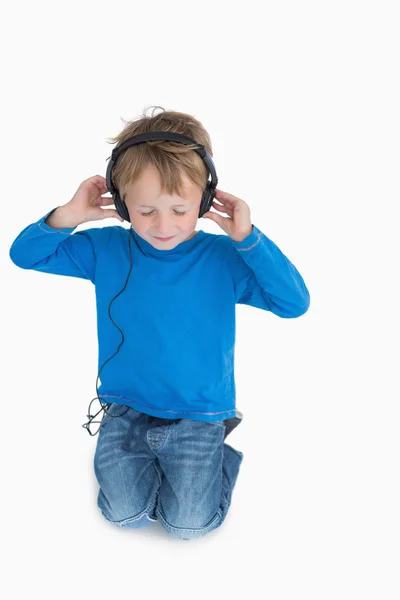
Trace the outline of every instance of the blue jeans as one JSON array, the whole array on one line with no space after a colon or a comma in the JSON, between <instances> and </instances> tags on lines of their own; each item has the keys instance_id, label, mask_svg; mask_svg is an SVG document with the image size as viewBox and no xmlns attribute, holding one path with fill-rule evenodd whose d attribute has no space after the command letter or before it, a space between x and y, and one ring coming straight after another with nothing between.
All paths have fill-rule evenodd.
<instances>
[{"instance_id":1,"label":"blue jeans","mask_svg":"<svg viewBox=\"0 0 400 600\"><path fill-rule=\"evenodd\" d=\"M118 526L138 528L159 521L168 533L184 539L200 537L220 526L225 518L231 502L232 493L243 457L243 454L224 442L225 421L202 422L183 418L172 420L149 416L124 405L113 403L108 409L109 415L105 415L99 432L94 461L95 475L100 487L97 502L105 518Z\"/></svg>"}]
</instances>

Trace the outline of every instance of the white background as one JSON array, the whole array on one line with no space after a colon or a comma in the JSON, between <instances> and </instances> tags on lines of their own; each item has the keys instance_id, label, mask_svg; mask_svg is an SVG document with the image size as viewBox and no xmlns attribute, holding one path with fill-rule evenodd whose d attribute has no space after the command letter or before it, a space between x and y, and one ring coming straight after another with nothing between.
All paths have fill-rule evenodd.
<instances>
[{"instance_id":1,"label":"white background","mask_svg":"<svg viewBox=\"0 0 400 600\"><path fill-rule=\"evenodd\" d=\"M399 236L394 212L399 199L399 3L381 1L289 2L70 2L20 2L2 9L1 63L2 199L2 287L1 510L2 596L7 599L92 597L102 598L266 598L274 600L400 599L399 442ZM222 526L202 539L186 542L169 537L159 524L140 530L119 529L106 522L97 507L93 459L96 441L83 428L89 402L96 394L97 348L94 286L88 281L19 269L8 257L9 248L20 231L53 208L69 201L84 178L105 173L112 146L105 141L150 105L191 113L202 122L211 135L220 189L242 198L250 205L252 222L274 241L299 270L312 296L309 311L299 319L284 319L252 307L237 306L236 382L238 407L244 414L243 422L227 440L245 454L229 513ZM197 228L223 234L214 222L200 220ZM116 219L106 219L103 226L119 224Z\"/></svg>"}]
</instances>

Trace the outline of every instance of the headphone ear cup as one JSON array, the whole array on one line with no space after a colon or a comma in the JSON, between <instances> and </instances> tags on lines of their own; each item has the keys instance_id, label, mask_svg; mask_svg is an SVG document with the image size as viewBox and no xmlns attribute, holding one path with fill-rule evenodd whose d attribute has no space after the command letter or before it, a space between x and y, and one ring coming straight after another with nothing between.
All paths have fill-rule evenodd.
<instances>
[{"instance_id":1,"label":"headphone ear cup","mask_svg":"<svg viewBox=\"0 0 400 600\"><path fill-rule=\"evenodd\" d=\"M210 210L212 206L212 202L215 195L215 189L212 188L210 182L207 185L205 190L203 194L200 206L199 216L197 217L201 218L204 214Z\"/></svg>"},{"instance_id":2,"label":"headphone ear cup","mask_svg":"<svg viewBox=\"0 0 400 600\"><path fill-rule=\"evenodd\" d=\"M125 220L129 222L130 222L130 219L128 210L124 201L122 200L121 200L119 192L117 191L113 197L114 201L114 204L119 215L120 216Z\"/></svg>"}]
</instances>

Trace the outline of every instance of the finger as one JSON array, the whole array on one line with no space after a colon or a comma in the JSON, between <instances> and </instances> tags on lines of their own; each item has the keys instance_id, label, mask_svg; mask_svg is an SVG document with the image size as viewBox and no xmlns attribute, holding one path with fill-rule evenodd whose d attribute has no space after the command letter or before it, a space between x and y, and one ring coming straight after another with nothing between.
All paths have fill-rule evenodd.
<instances>
[{"instance_id":1,"label":"finger","mask_svg":"<svg viewBox=\"0 0 400 600\"><path fill-rule=\"evenodd\" d=\"M101 183L106 185L106 179L104 177L97 174L98 175L96 175L92 178L95 179L101 182Z\"/></svg>"},{"instance_id":2,"label":"finger","mask_svg":"<svg viewBox=\"0 0 400 600\"><path fill-rule=\"evenodd\" d=\"M105 188L103 186L99 181L92 180L91 183L95 188L95 193L101 195L101 194L105 194L108 190Z\"/></svg>"},{"instance_id":3,"label":"finger","mask_svg":"<svg viewBox=\"0 0 400 600\"><path fill-rule=\"evenodd\" d=\"M114 201L112 197L100 197L100 201L99 205L102 206L107 206L114 205Z\"/></svg>"},{"instance_id":4,"label":"finger","mask_svg":"<svg viewBox=\"0 0 400 600\"><path fill-rule=\"evenodd\" d=\"M102 193L104 193L108 190L107 183L105 179L99 175L93 176L95 177L90 178L96 186L100 189Z\"/></svg>"},{"instance_id":5,"label":"finger","mask_svg":"<svg viewBox=\"0 0 400 600\"><path fill-rule=\"evenodd\" d=\"M211 211L208 211L204 216L213 220L218 224L221 225L222 222L226 221L230 221L232 219L229 217L223 217L223 216Z\"/></svg>"},{"instance_id":6,"label":"finger","mask_svg":"<svg viewBox=\"0 0 400 600\"><path fill-rule=\"evenodd\" d=\"M216 198L219 202L223 204L232 205L234 202L234 200L229 198L220 196L216 196Z\"/></svg>"},{"instance_id":7,"label":"finger","mask_svg":"<svg viewBox=\"0 0 400 600\"><path fill-rule=\"evenodd\" d=\"M215 197L221 202L225 201L230 202L231 202L237 199L236 197L228 193L218 189L216 191Z\"/></svg>"},{"instance_id":8,"label":"finger","mask_svg":"<svg viewBox=\"0 0 400 600\"><path fill-rule=\"evenodd\" d=\"M105 209L101 212L103 212L102 218L104 219L109 218L116 218L123 222L123 220L121 216L119 215L117 211L109 209Z\"/></svg>"},{"instance_id":9,"label":"finger","mask_svg":"<svg viewBox=\"0 0 400 600\"><path fill-rule=\"evenodd\" d=\"M224 206L220 204L218 204L213 201L212 204L212 205L215 209L220 211L226 213L230 214L232 212L229 208Z\"/></svg>"}]
</instances>

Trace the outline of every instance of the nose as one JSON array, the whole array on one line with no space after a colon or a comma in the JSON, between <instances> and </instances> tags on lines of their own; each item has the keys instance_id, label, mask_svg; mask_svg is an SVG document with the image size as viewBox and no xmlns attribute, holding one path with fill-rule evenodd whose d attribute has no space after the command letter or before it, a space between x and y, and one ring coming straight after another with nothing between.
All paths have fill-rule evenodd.
<instances>
[{"instance_id":1,"label":"nose","mask_svg":"<svg viewBox=\"0 0 400 600\"><path fill-rule=\"evenodd\" d=\"M168 234L174 235L171 233L171 226L169 223L169 217L167 216L160 215L157 219L157 231L163 236L167 237L167 233Z\"/></svg>"}]
</instances>

